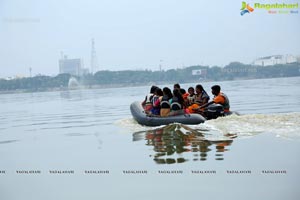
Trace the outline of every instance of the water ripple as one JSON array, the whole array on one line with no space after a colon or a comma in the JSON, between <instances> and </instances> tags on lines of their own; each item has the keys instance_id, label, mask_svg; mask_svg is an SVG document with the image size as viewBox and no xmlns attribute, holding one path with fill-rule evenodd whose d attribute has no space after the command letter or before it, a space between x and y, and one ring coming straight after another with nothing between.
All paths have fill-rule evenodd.
<instances>
[{"instance_id":1,"label":"water ripple","mask_svg":"<svg viewBox=\"0 0 300 200\"><path fill-rule=\"evenodd\" d=\"M6 140L4 141L0 141L0 145L3 144L15 143L16 142L20 140Z\"/></svg>"}]
</instances>

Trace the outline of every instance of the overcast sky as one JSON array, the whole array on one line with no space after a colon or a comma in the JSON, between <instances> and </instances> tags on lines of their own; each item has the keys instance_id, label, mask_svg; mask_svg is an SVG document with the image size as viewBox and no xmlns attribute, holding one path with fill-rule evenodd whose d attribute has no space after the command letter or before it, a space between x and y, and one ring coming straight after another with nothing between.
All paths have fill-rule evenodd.
<instances>
[{"instance_id":1,"label":"overcast sky","mask_svg":"<svg viewBox=\"0 0 300 200\"><path fill-rule=\"evenodd\" d=\"M255 9L253 13L240 16L241 0L224 1L176 0L68 0L0 0L0 77L19 75L29 76L29 67L31 67L33 75L37 74L54 75L58 74L58 61L62 50L70 58L82 58L86 68L90 68L91 38L95 38L96 49L98 62L101 70L149 69L158 70L161 63L163 69L167 69L200 64L224 66L233 61L248 63L259 57L277 54L287 54L300 55L300 9L298 14L268 14L266 10ZM291 0L281 1L249 0L250 6L257 2L286 2L300 3L299 0L289 1Z\"/></svg>"}]
</instances>

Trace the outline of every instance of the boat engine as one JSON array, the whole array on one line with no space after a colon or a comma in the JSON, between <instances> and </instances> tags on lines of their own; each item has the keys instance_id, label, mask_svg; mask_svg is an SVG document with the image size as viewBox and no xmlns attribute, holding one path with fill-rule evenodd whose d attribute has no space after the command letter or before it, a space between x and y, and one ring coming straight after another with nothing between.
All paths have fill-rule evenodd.
<instances>
[{"instance_id":1,"label":"boat engine","mask_svg":"<svg viewBox=\"0 0 300 200\"><path fill-rule=\"evenodd\" d=\"M205 112L205 116L208 120L211 119L215 119L221 116L224 116L224 109L222 105L220 104L212 104L208 106L204 112Z\"/></svg>"}]
</instances>

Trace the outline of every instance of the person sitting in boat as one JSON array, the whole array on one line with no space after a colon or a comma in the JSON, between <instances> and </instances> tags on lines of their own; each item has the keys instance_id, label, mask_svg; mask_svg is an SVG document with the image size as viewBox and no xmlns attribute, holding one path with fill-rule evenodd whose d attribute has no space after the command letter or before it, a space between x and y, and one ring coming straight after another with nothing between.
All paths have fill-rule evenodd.
<instances>
[{"instance_id":1,"label":"person sitting in boat","mask_svg":"<svg viewBox=\"0 0 300 200\"><path fill-rule=\"evenodd\" d=\"M157 88L154 93L154 95L151 102L152 102L152 108L150 112L151 115L160 115L160 108L161 110L160 103L163 96L163 93L161 89L159 88Z\"/></svg>"},{"instance_id":2,"label":"person sitting in boat","mask_svg":"<svg viewBox=\"0 0 300 200\"><path fill-rule=\"evenodd\" d=\"M195 100L195 91L193 87L189 87L188 89L188 93L189 95L187 97L187 106L192 106L190 105L194 104Z\"/></svg>"},{"instance_id":3,"label":"person sitting in boat","mask_svg":"<svg viewBox=\"0 0 300 200\"><path fill-rule=\"evenodd\" d=\"M175 89L174 91L173 89L173 98L171 100L171 111L169 115L171 116L176 115L183 114L185 113L183 109L184 104L184 100L181 93L179 89Z\"/></svg>"},{"instance_id":4,"label":"person sitting in boat","mask_svg":"<svg viewBox=\"0 0 300 200\"><path fill-rule=\"evenodd\" d=\"M185 89L181 88L180 87L180 92L182 95L184 102L183 107L186 108L187 104L187 97L189 96L189 92L188 94Z\"/></svg>"},{"instance_id":5,"label":"person sitting in boat","mask_svg":"<svg viewBox=\"0 0 300 200\"><path fill-rule=\"evenodd\" d=\"M160 116L163 117L167 117L169 114L171 110L171 100L173 97L173 95L170 89L171 88L165 87L163 89L163 96L161 101L160 104L161 109L160 110Z\"/></svg>"},{"instance_id":6,"label":"person sitting in boat","mask_svg":"<svg viewBox=\"0 0 300 200\"><path fill-rule=\"evenodd\" d=\"M145 99L142 103L142 105L146 113L149 113L151 111L152 107L152 99L154 95L155 90L159 87L153 85L150 90L150 93L147 95L146 95Z\"/></svg>"},{"instance_id":7,"label":"person sitting in boat","mask_svg":"<svg viewBox=\"0 0 300 200\"><path fill-rule=\"evenodd\" d=\"M196 109L195 110L199 111L199 110L208 106L214 103L216 104L220 104L222 105L224 109L224 113L226 113L230 112L230 107L229 98L222 92L221 91L221 87L219 85L215 85L211 87L212 91L212 93L214 96L214 97L213 101L207 103L203 105Z\"/></svg>"},{"instance_id":8,"label":"person sitting in boat","mask_svg":"<svg viewBox=\"0 0 300 200\"><path fill-rule=\"evenodd\" d=\"M201 84L197 84L199 85L196 85L195 90L196 88L196 94L194 99L194 103L190 106L189 105L188 110L191 114L192 113L198 112L199 109L198 108L203 105L207 103L208 102L210 98L206 91L204 89L202 85Z\"/></svg>"},{"instance_id":9,"label":"person sitting in boat","mask_svg":"<svg viewBox=\"0 0 300 200\"><path fill-rule=\"evenodd\" d=\"M173 85L173 90L179 89L180 91L181 88L179 83L177 83Z\"/></svg>"}]
</instances>

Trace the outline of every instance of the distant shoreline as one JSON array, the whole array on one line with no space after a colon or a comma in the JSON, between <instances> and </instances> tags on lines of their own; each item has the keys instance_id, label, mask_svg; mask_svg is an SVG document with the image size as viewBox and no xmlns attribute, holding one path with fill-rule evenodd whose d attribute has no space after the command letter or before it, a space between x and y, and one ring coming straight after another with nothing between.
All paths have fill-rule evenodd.
<instances>
[{"instance_id":1,"label":"distant shoreline","mask_svg":"<svg viewBox=\"0 0 300 200\"><path fill-rule=\"evenodd\" d=\"M240 80L263 79L300 76L300 63L285 64L268 66L255 66L237 62L233 62L224 67L213 66L213 67L196 65L184 68L172 69L165 71L136 70L110 71L107 70L99 71L94 74L85 74L81 76L76 76L69 74L60 74L54 77L39 75L39 76L15 79L10 80L0 79L0 94L9 93L27 93L40 92L61 91L77 89L89 89L112 88L128 87L154 85L159 85L171 83L189 83L210 82L214 82Z\"/></svg>"},{"instance_id":2,"label":"distant shoreline","mask_svg":"<svg viewBox=\"0 0 300 200\"><path fill-rule=\"evenodd\" d=\"M82 85L77 87L71 88L65 87L61 87L49 88L33 90L25 89L18 89L14 90L2 91L0 89L0 95L5 94L13 94L30 93L51 92L63 91L84 90L96 89L117 88L134 87L141 86L162 85L170 84L174 84L176 82L171 82L167 81L165 82L160 82L140 83L124 85L125 84L112 84L94 85L90 86L86 85ZM288 76L284 77L280 77L262 78L238 78L230 80L216 80L218 81L212 80L191 81L189 82L179 82L180 84L191 83L200 83L207 82L205 83L214 82L228 82L242 80L253 80L272 79L291 78L300 77L300 76Z\"/></svg>"}]
</instances>

